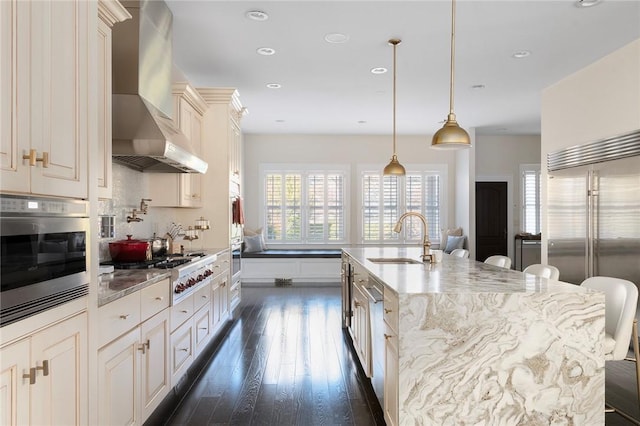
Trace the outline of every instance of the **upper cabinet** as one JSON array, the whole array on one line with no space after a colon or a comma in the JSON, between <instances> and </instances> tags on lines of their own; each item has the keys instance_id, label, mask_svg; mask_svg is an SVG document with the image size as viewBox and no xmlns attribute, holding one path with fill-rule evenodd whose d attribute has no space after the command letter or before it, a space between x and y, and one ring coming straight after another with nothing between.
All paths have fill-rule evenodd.
<instances>
[{"instance_id":1,"label":"upper cabinet","mask_svg":"<svg viewBox=\"0 0 640 426\"><path fill-rule=\"evenodd\" d=\"M202 207L202 183L203 175L195 173L184 173L182 174L155 174L151 179L151 196L154 206L165 207ZM175 125L188 139L194 152L198 157L202 158L203 128L203 116L207 108L206 103L194 88L185 82L173 83L172 90L174 102L173 118Z\"/></svg>"},{"instance_id":2,"label":"upper cabinet","mask_svg":"<svg viewBox=\"0 0 640 426\"><path fill-rule=\"evenodd\" d=\"M108 199L112 197L112 84L112 27L117 23L131 18L129 12L116 0L99 0L98 5L97 58L97 132L98 155L96 161L98 194L99 198Z\"/></svg>"},{"instance_id":3,"label":"upper cabinet","mask_svg":"<svg viewBox=\"0 0 640 426\"><path fill-rule=\"evenodd\" d=\"M26 2L18 0L0 1L0 84L2 95L0 99L0 160L2 191L86 198L88 193L87 168L87 146L95 141L95 120L90 119L92 108L89 101L89 71L91 64L88 48L90 15L95 12L95 4L84 0Z\"/></svg>"}]
</instances>

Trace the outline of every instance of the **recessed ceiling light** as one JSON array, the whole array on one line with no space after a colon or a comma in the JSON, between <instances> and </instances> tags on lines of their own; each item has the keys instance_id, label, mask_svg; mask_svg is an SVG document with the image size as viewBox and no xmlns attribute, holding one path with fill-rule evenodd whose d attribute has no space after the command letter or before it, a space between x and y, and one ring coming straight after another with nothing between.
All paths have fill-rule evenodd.
<instances>
[{"instance_id":1,"label":"recessed ceiling light","mask_svg":"<svg viewBox=\"0 0 640 426\"><path fill-rule=\"evenodd\" d=\"M245 13L245 16L249 19L257 21L266 21L269 17L267 13L263 11L257 10L250 10Z\"/></svg>"},{"instance_id":2,"label":"recessed ceiling light","mask_svg":"<svg viewBox=\"0 0 640 426\"><path fill-rule=\"evenodd\" d=\"M348 41L349 39L349 35L344 34L340 33L327 33L324 38L326 42L335 44L344 43Z\"/></svg>"},{"instance_id":3,"label":"recessed ceiling light","mask_svg":"<svg viewBox=\"0 0 640 426\"><path fill-rule=\"evenodd\" d=\"M265 85L267 86L265 87L272 89L278 89L282 87L281 84L277 83L270 83Z\"/></svg>"},{"instance_id":4,"label":"recessed ceiling light","mask_svg":"<svg viewBox=\"0 0 640 426\"><path fill-rule=\"evenodd\" d=\"M586 8L594 6L600 4L602 0L578 0L573 4L577 7L582 8Z\"/></svg>"},{"instance_id":5,"label":"recessed ceiling light","mask_svg":"<svg viewBox=\"0 0 640 426\"><path fill-rule=\"evenodd\" d=\"M256 52L259 54L265 56L270 56L275 54L276 53L275 49L268 47L261 47L256 50Z\"/></svg>"},{"instance_id":6,"label":"recessed ceiling light","mask_svg":"<svg viewBox=\"0 0 640 426\"><path fill-rule=\"evenodd\" d=\"M386 68L382 67L371 68L371 73L376 74L383 74L387 72L388 71Z\"/></svg>"},{"instance_id":7,"label":"recessed ceiling light","mask_svg":"<svg viewBox=\"0 0 640 426\"><path fill-rule=\"evenodd\" d=\"M512 56L513 58L520 59L525 58L531 55L531 52L527 50L521 50L513 53Z\"/></svg>"},{"instance_id":8,"label":"recessed ceiling light","mask_svg":"<svg viewBox=\"0 0 640 426\"><path fill-rule=\"evenodd\" d=\"M475 90L480 90L485 88L486 86L483 84L474 84L476 85L472 85L471 88Z\"/></svg>"}]
</instances>

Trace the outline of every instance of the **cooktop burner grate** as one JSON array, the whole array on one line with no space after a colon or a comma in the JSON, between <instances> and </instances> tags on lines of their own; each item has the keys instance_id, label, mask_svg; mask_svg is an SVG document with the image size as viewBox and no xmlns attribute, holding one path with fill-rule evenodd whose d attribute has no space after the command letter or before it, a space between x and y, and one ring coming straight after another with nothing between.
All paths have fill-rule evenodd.
<instances>
[{"instance_id":1,"label":"cooktop burner grate","mask_svg":"<svg viewBox=\"0 0 640 426\"><path fill-rule=\"evenodd\" d=\"M117 262L109 261L101 263L101 265L112 265L116 269L149 269L153 268L166 269L171 269L184 264L191 262L194 258L172 257L162 257L154 259L136 262Z\"/></svg>"}]
</instances>

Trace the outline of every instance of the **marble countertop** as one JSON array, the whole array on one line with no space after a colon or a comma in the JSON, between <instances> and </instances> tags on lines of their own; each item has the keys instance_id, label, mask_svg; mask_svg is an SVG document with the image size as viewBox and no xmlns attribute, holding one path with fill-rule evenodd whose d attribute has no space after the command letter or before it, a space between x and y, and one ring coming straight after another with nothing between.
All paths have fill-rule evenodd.
<instances>
[{"instance_id":1,"label":"marble countertop","mask_svg":"<svg viewBox=\"0 0 640 426\"><path fill-rule=\"evenodd\" d=\"M572 292L586 293L592 291L573 284L538 277L518 271L497 267L473 260L460 258L444 254L442 262L433 264L384 264L371 262L368 258L409 258L419 261L422 251L422 247L355 247L342 249L388 287L399 294L442 293L540 293L551 292L555 293Z\"/></svg>"},{"instance_id":2,"label":"marble countertop","mask_svg":"<svg viewBox=\"0 0 640 426\"><path fill-rule=\"evenodd\" d=\"M125 270L117 269L113 272L105 274L99 275L98 294L98 306L102 306L160 281L171 276L171 270L150 268L151 269L131 269ZM203 251L207 254L213 254L217 255L229 250L229 248L208 248L200 250L191 250L195 252Z\"/></svg>"}]
</instances>

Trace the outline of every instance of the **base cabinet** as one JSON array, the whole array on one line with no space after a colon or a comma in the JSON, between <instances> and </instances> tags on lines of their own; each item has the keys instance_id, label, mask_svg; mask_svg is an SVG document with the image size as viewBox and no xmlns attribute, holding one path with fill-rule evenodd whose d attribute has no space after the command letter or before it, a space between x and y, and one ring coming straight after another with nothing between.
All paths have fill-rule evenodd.
<instances>
[{"instance_id":1,"label":"base cabinet","mask_svg":"<svg viewBox=\"0 0 640 426\"><path fill-rule=\"evenodd\" d=\"M99 350L98 355L99 374L98 381L99 390L98 403L98 414L101 423L107 425L141 425L167 394L170 388L167 354L169 335L169 310L165 309L156 315Z\"/></svg>"},{"instance_id":2,"label":"base cabinet","mask_svg":"<svg viewBox=\"0 0 640 426\"><path fill-rule=\"evenodd\" d=\"M0 423L4 425L84 425L88 422L87 411L88 402L87 393L87 315L83 313L47 328L0 350Z\"/></svg>"},{"instance_id":3,"label":"base cabinet","mask_svg":"<svg viewBox=\"0 0 640 426\"><path fill-rule=\"evenodd\" d=\"M399 407L398 392L398 380L399 376L398 359L398 334L385 323L385 354L384 399L384 405L383 409L385 422L389 426L396 426L398 423L398 411Z\"/></svg>"}]
</instances>

